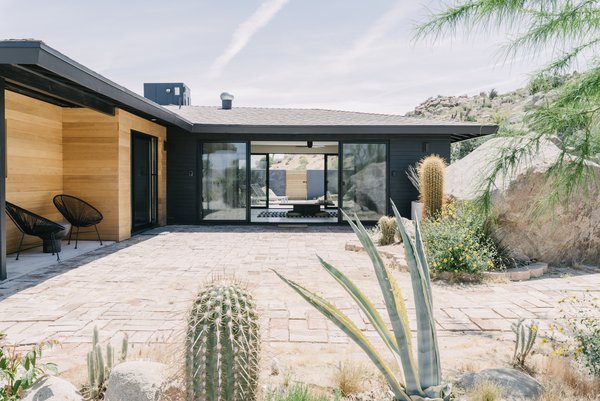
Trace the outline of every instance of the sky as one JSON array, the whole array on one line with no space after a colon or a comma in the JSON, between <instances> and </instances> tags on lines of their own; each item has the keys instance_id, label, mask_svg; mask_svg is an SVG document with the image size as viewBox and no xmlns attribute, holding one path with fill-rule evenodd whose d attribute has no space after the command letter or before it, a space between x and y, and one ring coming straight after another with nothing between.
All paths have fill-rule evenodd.
<instances>
[{"instance_id":1,"label":"sky","mask_svg":"<svg viewBox=\"0 0 600 401\"><path fill-rule=\"evenodd\" d=\"M180 0L77 1L0 0L0 39L38 39L80 63L130 90L143 95L143 82L184 82L191 90L192 104L218 106L220 93L226 91L235 95L234 106L320 108L381 113L404 114L431 96L475 94L495 88L500 93L524 86L534 71L545 62L543 57L528 59L521 57L507 61L500 50L509 38L506 32L477 33L469 35L445 36L435 41L414 41L415 25L426 20L430 11L441 10L446 3L439 0Z\"/></svg>"}]
</instances>

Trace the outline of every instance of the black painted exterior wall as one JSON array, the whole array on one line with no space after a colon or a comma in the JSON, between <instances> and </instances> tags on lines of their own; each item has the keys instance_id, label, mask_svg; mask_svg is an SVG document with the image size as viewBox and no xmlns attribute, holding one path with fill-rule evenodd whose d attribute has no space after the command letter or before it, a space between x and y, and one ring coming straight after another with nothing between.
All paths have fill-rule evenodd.
<instances>
[{"instance_id":1,"label":"black painted exterior wall","mask_svg":"<svg viewBox=\"0 0 600 401\"><path fill-rule=\"evenodd\" d=\"M271 138L215 135L202 135L189 133L172 127L168 132L167 181L167 224L199 224L198 198L200 181L198 174L198 163L199 141L204 140L280 140L284 139L297 140L301 136L295 135L293 139L281 136ZM387 143L389 155L388 164L389 194L403 216L410 217L411 207L411 201L418 200L418 192L410 182L406 174L407 168L429 154L436 154L450 161L451 141L450 135L419 135L387 136L364 135L359 138L355 135L348 138L342 136L330 137L326 140L362 142L369 141L383 141ZM391 206L387 212L391 214ZM315 138L307 137L306 140Z\"/></svg>"}]
</instances>

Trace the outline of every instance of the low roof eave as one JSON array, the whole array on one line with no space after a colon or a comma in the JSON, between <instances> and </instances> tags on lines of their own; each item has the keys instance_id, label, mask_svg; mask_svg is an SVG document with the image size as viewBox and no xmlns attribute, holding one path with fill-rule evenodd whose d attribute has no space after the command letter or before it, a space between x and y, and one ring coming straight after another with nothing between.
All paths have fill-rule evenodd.
<instances>
[{"instance_id":1,"label":"low roof eave","mask_svg":"<svg viewBox=\"0 0 600 401\"><path fill-rule=\"evenodd\" d=\"M318 135L359 135L363 134L384 135L408 135L412 134L425 135L448 135L452 137L452 142L497 133L498 125L465 125L451 124L427 125L333 125L244 125L222 124L206 124L194 123L192 133L253 135L270 134L295 134Z\"/></svg>"},{"instance_id":2,"label":"low roof eave","mask_svg":"<svg viewBox=\"0 0 600 401\"><path fill-rule=\"evenodd\" d=\"M16 41L0 41L0 64L19 65L34 65L42 68L100 95L113 100L116 106L132 112L156 119L156 122L176 126L191 132L193 124L179 115L149 100L106 78L39 41Z\"/></svg>"}]
</instances>

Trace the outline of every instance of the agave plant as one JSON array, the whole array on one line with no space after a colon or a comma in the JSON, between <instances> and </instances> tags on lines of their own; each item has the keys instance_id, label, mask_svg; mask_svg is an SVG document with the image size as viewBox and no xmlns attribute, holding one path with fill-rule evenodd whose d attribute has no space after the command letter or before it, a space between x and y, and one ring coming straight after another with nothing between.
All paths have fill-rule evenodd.
<instances>
[{"instance_id":1,"label":"agave plant","mask_svg":"<svg viewBox=\"0 0 600 401\"><path fill-rule=\"evenodd\" d=\"M450 386L441 382L441 368L433 313L432 298L428 267L419 226L416 221L416 237L414 242L408 235L396 206L392 203L399 230L403 240L414 295L417 321L417 357L414 356L407 312L400 288L386 266L365 228L356 216L354 222L348 215L344 214L371 259L377 279L381 288L384 301L391 324L391 331L377 310L369 299L347 276L319 257L320 262L326 271L344 288L365 314L401 368L406 383L401 382L392 366L388 364L356 324L330 302L315 293L275 272L288 285L350 337L363 350L386 379L395 400L400 401L450 400Z\"/></svg>"}]
</instances>

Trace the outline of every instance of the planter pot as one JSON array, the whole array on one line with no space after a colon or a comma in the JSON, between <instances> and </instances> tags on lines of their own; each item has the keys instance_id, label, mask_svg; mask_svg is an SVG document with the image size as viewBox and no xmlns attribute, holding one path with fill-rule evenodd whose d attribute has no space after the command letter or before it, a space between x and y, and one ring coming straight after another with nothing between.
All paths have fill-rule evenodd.
<instances>
[{"instance_id":1,"label":"planter pot","mask_svg":"<svg viewBox=\"0 0 600 401\"><path fill-rule=\"evenodd\" d=\"M423 206L423 202L413 201L411 203L411 220L417 220L420 222L422 218Z\"/></svg>"}]
</instances>

